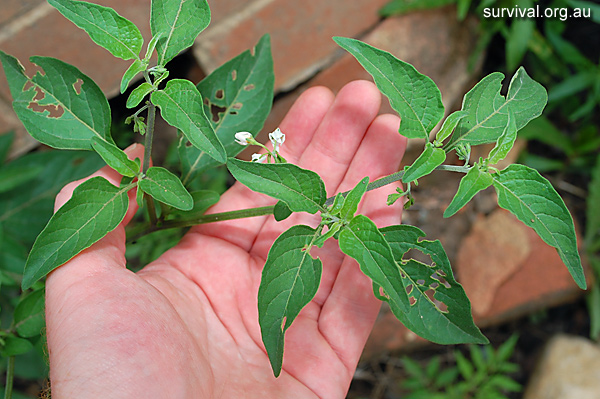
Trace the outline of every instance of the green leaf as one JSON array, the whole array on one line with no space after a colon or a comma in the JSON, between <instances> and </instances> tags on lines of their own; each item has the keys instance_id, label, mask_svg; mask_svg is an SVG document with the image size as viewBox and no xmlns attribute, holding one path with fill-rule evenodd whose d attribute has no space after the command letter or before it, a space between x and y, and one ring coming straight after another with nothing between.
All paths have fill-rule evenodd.
<instances>
[{"instance_id":1,"label":"green leaf","mask_svg":"<svg viewBox=\"0 0 600 399\"><path fill-rule=\"evenodd\" d=\"M413 66L398 59L389 53L378 49L360 41L353 39L338 37L334 37L335 42L353 55L373 78L378 88L389 100L392 107L401 117L400 134L410 138L421 138L428 139L430 132L444 116L444 109L441 99L441 93L433 81L428 77L418 72Z\"/></svg>"},{"instance_id":2,"label":"green leaf","mask_svg":"<svg viewBox=\"0 0 600 399\"><path fill-rule=\"evenodd\" d=\"M234 134L240 131L248 131L255 134L260 131L272 107L273 99L274 76L269 35L265 35L260 39L253 52L246 51L224 64L199 83L197 87L205 101L204 108L206 115L210 116L210 120L217 136L223 144L229 157L234 157L245 148L234 141ZM183 181L186 185L201 172L218 164L203 152L190 145L185 140L180 143L179 150L183 173Z\"/></svg>"},{"instance_id":3,"label":"green leaf","mask_svg":"<svg viewBox=\"0 0 600 399\"><path fill-rule=\"evenodd\" d=\"M259 322L263 341L276 377L280 374L283 360L284 334L301 311L314 297L320 284L322 265L320 259L313 259L306 248L310 245L316 234L316 230L304 225L296 225L283 233L275 240L269 252L262 274L258 297Z\"/></svg>"},{"instance_id":4,"label":"green leaf","mask_svg":"<svg viewBox=\"0 0 600 399\"><path fill-rule=\"evenodd\" d=\"M268 195L279 200L284 201L292 212L307 212L313 214L324 209L323 205L326 199L326 193L324 184L320 177L315 172L301 168L292 164L265 164L238 160L234 158L230 158L227 166L234 178L254 191Z\"/></svg>"},{"instance_id":5,"label":"green leaf","mask_svg":"<svg viewBox=\"0 0 600 399\"><path fill-rule=\"evenodd\" d=\"M600 248L600 154L596 158L596 163L591 173L591 179L588 188L588 196L586 200L586 223L585 240L587 248Z\"/></svg>"},{"instance_id":6,"label":"green leaf","mask_svg":"<svg viewBox=\"0 0 600 399\"><path fill-rule=\"evenodd\" d=\"M139 60L134 60L133 62L123 75L120 86L120 90L121 94L125 93L130 83L137 75L145 70L147 66L143 62Z\"/></svg>"},{"instance_id":7,"label":"green leaf","mask_svg":"<svg viewBox=\"0 0 600 399\"><path fill-rule=\"evenodd\" d=\"M518 130L525 126L531 119L535 118L541 114L547 102L547 92L541 85L530 78L521 66L511 80L506 98L501 95L500 91L504 74L496 72L485 77L472 89L464 96L462 110L467 111L468 115L460 121L446 148L450 150L462 144L476 145L496 142L498 138L504 131L508 123L509 108L515 118L515 123Z\"/></svg>"},{"instance_id":8,"label":"green leaf","mask_svg":"<svg viewBox=\"0 0 600 399\"><path fill-rule=\"evenodd\" d=\"M384 17L405 14L411 12L436 8L455 3L457 0L392 0L379 10L379 14Z\"/></svg>"},{"instance_id":9,"label":"green leaf","mask_svg":"<svg viewBox=\"0 0 600 399\"><path fill-rule=\"evenodd\" d=\"M533 120L519 132L519 137L520 137L526 140L537 140L548 145L552 146L557 149L563 151L567 154L571 154L573 151L573 143L571 139L560 130L543 115Z\"/></svg>"},{"instance_id":10,"label":"green leaf","mask_svg":"<svg viewBox=\"0 0 600 399\"><path fill-rule=\"evenodd\" d=\"M424 150L420 156L408 167L401 180L405 183L408 183L418 179L431 173L433 170L444 162L446 158L446 153L443 149L434 147L431 143L427 142Z\"/></svg>"},{"instance_id":11,"label":"green leaf","mask_svg":"<svg viewBox=\"0 0 600 399\"><path fill-rule=\"evenodd\" d=\"M47 151L32 153L18 158L5 166L15 170L43 167L42 172L26 184L4 193L0 193L0 223L7 236L21 243L29 249L52 215L54 207L54 201L57 194L68 182L82 178L91 174L104 165L101 159L94 152L72 151Z\"/></svg>"},{"instance_id":12,"label":"green leaf","mask_svg":"<svg viewBox=\"0 0 600 399\"><path fill-rule=\"evenodd\" d=\"M349 220L353 218L358 209L358 206L362 198L367 191L367 187L369 183L369 178L365 177L347 194L345 198L342 206L340 212L340 217L346 220Z\"/></svg>"},{"instance_id":13,"label":"green leaf","mask_svg":"<svg viewBox=\"0 0 600 399\"><path fill-rule=\"evenodd\" d=\"M17 356L28 352L33 348L33 344L29 340L22 338L17 337L10 335L4 339L4 346L1 353L3 357Z\"/></svg>"},{"instance_id":14,"label":"green leaf","mask_svg":"<svg viewBox=\"0 0 600 399\"><path fill-rule=\"evenodd\" d=\"M14 140L15 133L14 131L11 131L0 134L0 165L4 163L9 153Z\"/></svg>"},{"instance_id":15,"label":"green leaf","mask_svg":"<svg viewBox=\"0 0 600 399\"><path fill-rule=\"evenodd\" d=\"M493 179L489 172L481 171L477 165L476 165L469 170L469 171L461 180L457 192L449 205L443 215L444 218L451 217L469 202L478 192L487 188L492 185Z\"/></svg>"},{"instance_id":16,"label":"green leaf","mask_svg":"<svg viewBox=\"0 0 600 399\"><path fill-rule=\"evenodd\" d=\"M496 357L499 362L507 362L511 357L514 351L517 342L519 338L518 334L513 334L508 340L498 347L496 353Z\"/></svg>"},{"instance_id":17,"label":"green leaf","mask_svg":"<svg viewBox=\"0 0 600 399\"><path fill-rule=\"evenodd\" d=\"M84 182L75 189L72 196L52 217L35 242L26 263L22 284L23 289L29 288L38 280L102 238L109 232L115 229L123 219L128 209L128 199L127 192L130 187L118 188L114 186L102 177L94 177Z\"/></svg>"},{"instance_id":18,"label":"green leaf","mask_svg":"<svg viewBox=\"0 0 600 399\"><path fill-rule=\"evenodd\" d=\"M0 51L0 56L13 98L13 109L29 133L37 140L52 147L63 149L91 149L91 138L96 136L112 143L110 132L111 115L108 101L98 86L88 77L74 67L59 60L47 57L31 57L30 61L43 69L45 74L38 73L32 78L25 76L23 67L16 58Z\"/></svg>"},{"instance_id":19,"label":"green leaf","mask_svg":"<svg viewBox=\"0 0 600 399\"><path fill-rule=\"evenodd\" d=\"M476 343L488 343L487 339L482 334L474 323L471 314L471 305L461 285L454 279L451 266L446 254L439 240L434 241L422 240L425 235L420 229L413 226L405 225L384 227L380 230L392 250L393 256L401 271L404 280L404 285L410 288L411 306L406 310L389 305L395 316L408 328L423 338L439 344ZM420 251L431 259L431 265L411 259L405 259L405 254L412 249Z\"/></svg>"},{"instance_id":20,"label":"green leaf","mask_svg":"<svg viewBox=\"0 0 600 399\"><path fill-rule=\"evenodd\" d=\"M562 199L554 189L551 184L536 171L523 165L513 164L493 176L494 180L493 184L498 196L498 204L503 208L508 210L526 225L533 228L542 240L556 249L578 286L584 290L586 286L585 277L577 247L576 235L572 218Z\"/></svg>"},{"instance_id":21,"label":"green leaf","mask_svg":"<svg viewBox=\"0 0 600 399\"><path fill-rule=\"evenodd\" d=\"M83 1L63 0L48 0L48 3L54 7L68 19L80 28L87 32L92 40L97 44L106 49L114 56L126 60L139 58L139 54L143 44L143 38L139 30L132 22L121 16L117 12L111 8Z\"/></svg>"},{"instance_id":22,"label":"green leaf","mask_svg":"<svg viewBox=\"0 0 600 399\"><path fill-rule=\"evenodd\" d=\"M45 326L45 320L44 316L45 306L45 291L42 289L33 292L23 298L16 307L14 313L14 325L16 330L20 337L27 338L31 338L40 335Z\"/></svg>"},{"instance_id":23,"label":"green leaf","mask_svg":"<svg viewBox=\"0 0 600 399\"><path fill-rule=\"evenodd\" d=\"M179 79L173 79L168 82L164 90L154 91L151 96L151 101L161 109L161 114L166 121L173 126L181 130L187 139L197 148L205 152L215 160L220 163L225 163L227 158L225 149L217 137L209 121L204 112L202 96L193 83L187 80Z\"/></svg>"},{"instance_id":24,"label":"green leaf","mask_svg":"<svg viewBox=\"0 0 600 399\"><path fill-rule=\"evenodd\" d=\"M517 69L529 47L529 42L535 29L535 20L531 18L516 18L512 20L506 39L506 59L507 69L512 72ZM521 1L519 6L524 9L529 9L533 6L531 0Z\"/></svg>"},{"instance_id":25,"label":"green leaf","mask_svg":"<svg viewBox=\"0 0 600 399\"><path fill-rule=\"evenodd\" d=\"M161 167L150 167L147 171L144 178L140 179L138 183L140 189L160 202L184 211L188 211L192 209L195 204L191 195L185 188L177 176L166 169Z\"/></svg>"},{"instance_id":26,"label":"green leaf","mask_svg":"<svg viewBox=\"0 0 600 399\"><path fill-rule=\"evenodd\" d=\"M15 168L14 166L8 165L0 168L0 193L7 192L26 183L27 183L34 179L43 171L43 165L33 165L26 167Z\"/></svg>"},{"instance_id":27,"label":"green leaf","mask_svg":"<svg viewBox=\"0 0 600 399\"><path fill-rule=\"evenodd\" d=\"M498 139L494 148L490 152L488 157L489 163L493 165L496 164L505 158L512 148L514 144L517 137L517 131L515 119L510 110L509 109L508 117L508 121L506 126L503 132Z\"/></svg>"},{"instance_id":28,"label":"green leaf","mask_svg":"<svg viewBox=\"0 0 600 399\"><path fill-rule=\"evenodd\" d=\"M279 222L280 221L287 219L292 213L292 212L289 208L284 201L278 201L275 206L273 211L275 220Z\"/></svg>"},{"instance_id":29,"label":"green leaf","mask_svg":"<svg viewBox=\"0 0 600 399\"><path fill-rule=\"evenodd\" d=\"M359 264L362 272L367 276L372 279L376 286L380 287L383 292L377 293L387 298L391 308L396 310L393 314L407 312L411 308L405 285L399 269L396 264L389 245L385 238L370 219L363 215L357 215L339 234L339 248L347 255L355 259Z\"/></svg>"},{"instance_id":30,"label":"green leaf","mask_svg":"<svg viewBox=\"0 0 600 399\"><path fill-rule=\"evenodd\" d=\"M468 112L459 110L452 113L446 118L442 126L435 136L434 146L440 147L445 140L450 136L460 121L462 119L468 115Z\"/></svg>"},{"instance_id":31,"label":"green leaf","mask_svg":"<svg viewBox=\"0 0 600 399\"><path fill-rule=\"evenodd\" d=\"M151 93L154 89L153 85L147 82L143 82L131 92L127 100L126 105L127 108L134 108L138 106L147 95Z\"/></svg>"},{"instance_id":32,"label":"green leaf","mask_svg":"<svg viewBox=\"0 0 600 399\"><path fill-rule=\"evenodd\" d=\"M92 147L103 159L108 165L120 174L124 176L133 177L139 173L139 168L137 163L129 159L126 153L115 145L105 141L96 137L92 137Z\"/></svg>"},{"instance_id":33,"label":"green leaf","mask_svg":"<svg viewBox=\"0 0 600 399\"><path fill-rule=\"evenodd\" d=\"M600 25L600 5L596 3L589 1L571 0L567 0L567 2L571 7L576 8L585 12L581 14L585 16L589 15L592 21Z\"/></svg>"},{"instance_id":34,"label":"green leaf","mask_svg":"<svg viewBox=\"0 0 600 399\"><path fill-rule=\"evenodd\" d=\"M192 46L197 36L209 25L211 17L210 9L206 0L152 0L150 26L152 35L157 36L162 35L158 42L156 47L158 54L158 64L163 66L182 51Z\"/></svg>"},{"instance_id":35,"label":"green leaf","mask_svg":"<svg viewBox=\"0 0 600 399\"><path fill-rule=\"evenodd\" d=\"M464 357L462 353L456 350L454 353L454 355L458 369L462 377L466 380L470 380L474 373L474 368L470 361Z\"/></svg>"}]
</instances>

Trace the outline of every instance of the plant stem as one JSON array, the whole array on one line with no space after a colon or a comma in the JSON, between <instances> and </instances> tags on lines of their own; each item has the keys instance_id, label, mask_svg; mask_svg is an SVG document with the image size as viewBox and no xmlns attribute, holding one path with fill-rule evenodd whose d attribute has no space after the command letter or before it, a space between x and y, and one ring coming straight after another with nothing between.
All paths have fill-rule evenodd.
<instances>
[{"instance_id":1,"label":"plant stem","mask_svg":"<svg viewBox=\"0 0 600 399\"><path fill-rule=\"evenodd\" d=\"M150 102L148 104L148 113L147 128L145 138L145 148L143 166L142 173L145 174L150 166L150 162L151 156L154 130L156 111L156 106Z\"/></svg>"},{"instance_id":2,"label":"plant stem","mask_svg":"<svg viewBox=\"0 0 600 399\"><path fill-rule=\"evenodd\" d=\"M8 359L8 364L6 374L6 381L4 398L7 399L11 399L12 397L13 385L14 376L15 356L10 356Z\"/></svg>"},{"instance_id":3,"label":"plant stem","mask_svg":"<svg viewBox=\"0 0 600 399\"><path fill-rule=\"evenodd\" d=\"M267 206L213 214L199 216L193 219L183 220L164 221L159 226L154 222L151 221L150 225L144 225L138 228L128 231L128 236L127 241L131 242L136 240L142 236L157 231L172 228L177 228L190 227L196 225L236 219L269 215L273 214L274 206ZM368 184L367 191L374 190L398 181L403 177L405 171L400 171L376 180ZM452 171L454 172L467 173L470 168L465 166L445 165L440 165L434 170ZM325 208L333 203L335 197L334 196L327 199L323 206ZM348 191L341 193L344 197L350 192Z\"/></svg>"}]
</instances>

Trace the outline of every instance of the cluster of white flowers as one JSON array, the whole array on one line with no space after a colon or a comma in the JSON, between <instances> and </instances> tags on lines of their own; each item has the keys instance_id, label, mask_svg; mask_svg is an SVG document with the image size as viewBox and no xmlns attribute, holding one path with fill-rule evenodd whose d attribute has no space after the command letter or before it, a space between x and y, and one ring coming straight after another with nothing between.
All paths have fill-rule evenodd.
<instances>
[{"instance_id":1,"label":"cluster of white flowers","mask_svg":"<svg viewBox=\"0 0 600 399\"><path fill-rule=\"evenodd\" d=\"M271 142L273 146L273 153L263 145L259 143L254 139L253 135L249 132L237 132L235 135L235 142L241 145L245 146L251 144L260 146L266 149L267 153L262 154L256 153L252 155L252 162L263 162L271 156L277 161L277 159L281 159L285 162L278 153L281 145L285 142L285 133L284 135L278 127L276 130L272 132L268 135Z\"/></svg>"}]
</instances>

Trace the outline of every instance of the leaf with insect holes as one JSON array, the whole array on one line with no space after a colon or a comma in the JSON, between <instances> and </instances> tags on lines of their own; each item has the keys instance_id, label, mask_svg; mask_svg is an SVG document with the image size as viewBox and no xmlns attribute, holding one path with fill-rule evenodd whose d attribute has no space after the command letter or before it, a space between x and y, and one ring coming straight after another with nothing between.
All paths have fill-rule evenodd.
<instances>
[{"instance_id":1,"label":"leaf with insect holes","mask_svg":"<svg viewBox=\"0 0 600 399\"><path fill-rule=\"evenodd\" d=\"M408 311L410 306L404 281L394 259L391 249L385 238L370 219L363 215L356 215L346 227L341 230L339 237L339 247L343 253L353 258L359 263L361 271L373 281L376 287L380 287L384 293L375 292L384 296L393 308Z\"/></svg>"},{"instance_id":2,"label":"leaf with insect holes","mask_svg":"<svg viewBox=\"0 0 600 399\"><path fill-rule=\"evenodd\" d=\"M75 189L72 196L52 217L33 245L25 266L22 284L22 289L28 289L38 280L102 238L109 232L115 229L123 219L127 211L129 203L127 193L130 187L117 188L102 177L94 177L84 182Z\"/></svg>"},{"instance_id":3,"label":"leaf with insect holes","mask_svg":"<svg viewBox=\"0 0 600 399\"><path fill-rule=\"evenodd\" d=\"M316 230L305 225L296 225L281 234L274 242L269 252L262 274L258 295L259 322L263 341L276 378L280 374L283 362L284 344L284 334L301 311L314 297L320 284L322 265L321 261L312 257L306 248L315 238Z\"/></svg>"},{"instance_id":4,"label":"leaf with insect holes","mask_svg":"<svg viewBox=\"0 0 600 399\"><path fill-rule=\"evenodd\" d=\"M23 67L16 58L0 51L0 56L13 98L13 109L29 133L37 140L51 147L62 149L80 149L91 150L91 138L95 136L112 143L110 134L111 116L109 104L101 89L88 77L72 66L54 58L34 56L29 60L43 69L44 75L38 72L32 78L26 77Z\"/></svg>"},{"instance_id":5,"label":"leaf with insect holes","mask_svg":"<svg viewBox=\"0 0 600 399\"><path fill-rule=\"evenodd\" d=\"M441 100L441 94L435 83L428 77L420 73L411 65L398 59L389 53L378 49L358 40L347 38L335 37L334 41L358 60L368 73L372 75L379 90L389 99L391 107L400 115L401 121L399 133L408 138L421 138L428 139L430 133L444 115L444 107Z\"/></svg>"},{"instance_id":6,"label":"leaf with insect holes","mask_svg":"<svg viewBox=\"0 0 600 399\"><path fill-rule=\"evenodd\" d=\"M92 137L92 147L103 159L108 165L120 174L124 176L133 177L139 173L139 168L137 163L129 159L126 153L115 145L105 141L96 137Z\"/></svg>"},{"instance_id":7,"label":"leaf with insect holes","mask_svg":"<svg viewBox=\"0 0 600 399\"><path fill-rule=\"evenodd\" d=\"M234 134L241 131L248 131L256 134L261 130L272 106L273 100L274 76L271 51L270 36L266 35L260 39L253 52L246 51L227 62L214 71L197 85L204 100L204 109L219 140L223 143L228 157L234 157L245 148L234 141ZM182 166L183 176L182 180L186 185L203 171L219 164L208 156L205 152L187 144L185 137L179 146L179 153Z\"/></svg>"},{"instance_id":8,"label":"leaf with insect holes","mask_svg":"<svg viewBox=\"0 0 600 399\"><path fill-rule=\"evenodd\" d=\"M529 77L524 68L520 67L511 80L506 98L501 95L500 91L504 77L503 73L495 72L485 77L472 89L464 96L462 110L469 113L459 123L446 146L448 150L455 148L460 145L476 145L496 142L505 130L509 122L509 109L513 114L517 131L525 126L528 122L541 114L547 102L547 94L545 88Z\"/></svg>"},{"instance_id":9,"label":"leaf with insect holes","mask_svg":"<svg viewBox=\"0 0 600 399\"><path fill-rule=\"evenodd\" d=\"M484 344L488 342L474 323L471 314L471 305L461 285L454 279L451 266L446 254L439 240L433 241L423 240L425 233L416 227L407 225L396 225L380 229L381 233L391 248L394 260L400 268L404 285L408 287L411 304L408 309L399 307L390 301L390 306L395 316L408 328L423 338L439 344L475 343ZM431 260L431 264L423 263L414 259L405 259L405 255L410 250L416 250L427 256Z\"/></svg>"},{"instance_id":10,"label":"leaf with insect holes","mask_svg":"<svg viewBox=\"0 0 600 399\"><path fill-rule=\"evenodd\" d=\"M564 202L549 182L535 170L523 165L513 164L493 176L493 184L497 193L499 206L511 212L522 222L526 225L533 228L543 241L555 248L575 281L581 289L586 289L585 277L578 250L573 220Z\"/></svg>"},{"instance_id":11,"label":"leaf with insect holes","mask_svg":"<svg viewBox=\"0 0 600 399\"><path fill-rule=\"evenodd\" d=\"M80 28L87 32L91 39L100 46L106 49L114 56L126 60L139 58L139 54L143 44L143 38L140 31L132 22L121 16L117 12L111 8L83 1L63 0L48 0L48 3L54 7L68 19Z\"/></svg>"},{"instance_id":12,"label":"leaf with insect holes","mask_svg":"<svg viewBox=\"0 0 600 399\"><path fill-rule=\"evenodd\" d=\"M151 101L160 108L161 114L166 121L173 126L179 129L187 139L197 148L205 152L216 161L221 164L226 162L226 151L216 135L211 124L206 116L204 112L202 96L193 83L187 80L181 79L174 79L169 81L164 89L152 93L151 97Z\"/></svg>"},{"instance_id":13,"label":"leaf with insect holes","mask_svg":"<svg viewBox=\"0 0 600 399\"><path fill-rule=\"evenodd\" d=\"M424 150L421 154L406 170L402 178L403 183L408 183L418 179L431 173L433 170L444 162L446 158L446 154L443 149L434 147L431 143L427 142Z\"/></svg>"},{"instance_id":14,"label":"leaf with insect holes","mask_svg":"<svg viewBox=\"0 0 600 399\"><path fill-rule=\"evenodd\" d=\"M186 49L192 46L197 36L209 25L211 17L210 9L206 0L152 0L151 5L151 11L150 26L152 35L157 36L162 35L158 41L156 48L158 55L158 64L163 66L181 52Z\"/></svg>"},{"instance_id":15,"label":"leaf with insect holes","mask_svg":"<svg viewBox=\"0 0 600 399\"><path fill-rule=\"evenodd\" d=\"M234 178L252 190L272 197L285 202L289 209L294 212L307 212L313 214L323 209L323 205L326 199L326 193L324 184L319 175L312 171L304 169L292 164L265 164L253 162L242 161L231 157L226 165Z\"/></svg>"},{"instance_id":16,"label":"leaf with insect holes","mask_svg":"<svg viewBox=\"0 0 600 399\"><path fill-rule=\"evenodd\" d=\"M158 201L181 210L188 211L193 209L194 201L191 195L185 188L177 176L166 169L161 167L149 167L143 179L139 180L138 184L140 189Z\"/></svg>"},{"instance_id":17,"label":"leaf with insect holes","mask_svg":"<svg viewBox=\"0 0 600 399\"><path fill-rule=\"evenodd\" d=\"M480 191L485 189L492 185L493 179L490 173L480 170L477 164L469 170L469 171L461 180L456 194L443 214L444 218L450 217L460 210L464 206Z\"/></svg>"}]
</instances>

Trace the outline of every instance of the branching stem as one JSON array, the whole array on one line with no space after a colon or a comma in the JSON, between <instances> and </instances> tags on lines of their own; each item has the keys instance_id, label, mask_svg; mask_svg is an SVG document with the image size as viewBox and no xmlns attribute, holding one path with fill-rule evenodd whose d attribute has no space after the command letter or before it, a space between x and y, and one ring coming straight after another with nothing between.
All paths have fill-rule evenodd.
<instances>
[{"instance_id":1,"label":"branching stem","mask_svg":"<svg viewBox=\"0 0 600 399\"><path fill-rule=\"evenodd\" d=\"M165 221L158 225L151 222L150 225L144 225L128 231L128 241L134 241L142 236L156 231L173 228L177 228L190 227L196 225L222 221L253 217L271 215L273 214L274 206L265 206L267 207L252 208L234 211L204 215L188 220L181 220ZM399 171L371 182L367 187L367 191L374 190L401 180L402 176L404 175L404 171ZM452 171L455 172L466 173L471 169L467 166L441 165L434 170ZM330 197L325 202L324 207L331 205L334 201L334 197ZM341 194L345 196L350 192L348 191Z\"/></svg>"}]
</instances>

